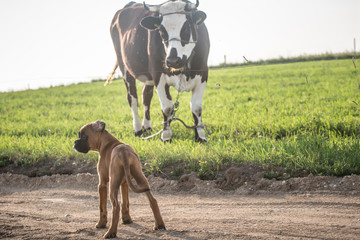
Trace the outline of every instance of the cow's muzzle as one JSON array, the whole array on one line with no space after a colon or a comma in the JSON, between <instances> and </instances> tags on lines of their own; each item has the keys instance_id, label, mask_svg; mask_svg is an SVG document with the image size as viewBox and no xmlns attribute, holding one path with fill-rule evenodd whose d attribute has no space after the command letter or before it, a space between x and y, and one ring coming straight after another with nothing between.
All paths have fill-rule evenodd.
<instances>
[{"instance_id":1,"label":"cow's muzzle","mask_svg":"<svg viewBox=\"0 0 360 240\"><path fill-rule=\"evenodd\" d=\"M187 61L187 58L184 54L182 58L178 57L176 48L172 48L169 55L167 56L166 60L166 64L168 68L173 68L177 69L181 68L185 66Z\"/></svg>"},{"instance_id":2,"label":"cow's muzzle","mask_svg":"<svg viewBox=\"0 0 360 240\"><path fill-rule=\"evenodd\" d=\"M184 67L186 63L186 58L184 55L183 58L175 57L171 57L167 58L166 63L167 67L172 68L178 69Z\"/></svg>"}]
</instances>

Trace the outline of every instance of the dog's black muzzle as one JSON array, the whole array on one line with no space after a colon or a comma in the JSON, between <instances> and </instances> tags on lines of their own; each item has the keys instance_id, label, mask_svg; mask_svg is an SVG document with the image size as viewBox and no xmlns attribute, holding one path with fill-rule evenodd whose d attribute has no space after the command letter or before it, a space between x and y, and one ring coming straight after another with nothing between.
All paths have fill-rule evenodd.
<instances>
[{"instance_id":1,"label":"dog's black muzzle","mask_svg":"<svg viewBox=\"0 0 360 240\"><path fill-rule=\"evenodd\" d=\"M90 150L90 148L87 141L83 141L80 139L76 139L78 140L75 140L73 147L75 151L82 153L88 153Z\"/></svg>"}]
</instances>

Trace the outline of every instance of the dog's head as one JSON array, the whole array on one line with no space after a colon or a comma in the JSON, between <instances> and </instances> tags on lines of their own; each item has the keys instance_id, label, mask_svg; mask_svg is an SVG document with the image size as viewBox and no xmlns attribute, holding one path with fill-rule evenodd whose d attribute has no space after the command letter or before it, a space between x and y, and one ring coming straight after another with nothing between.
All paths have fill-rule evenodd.
<instances>
[{"instance_id":1,"label":"dog's head","mask_svg":"<svg viewBox=\"0 0 360 240\"><path fill-rule=\"evenodd\" d=\"M79 132L79 138L75 140L73 148L78 152L85 153L89 152L90 150L97 151L98 149L97 150L99 143L101 134L105 131L105 123L101 121L97 120L96 122L90 123L87 124L82 127Z\"/></svg>"}]
</instances>

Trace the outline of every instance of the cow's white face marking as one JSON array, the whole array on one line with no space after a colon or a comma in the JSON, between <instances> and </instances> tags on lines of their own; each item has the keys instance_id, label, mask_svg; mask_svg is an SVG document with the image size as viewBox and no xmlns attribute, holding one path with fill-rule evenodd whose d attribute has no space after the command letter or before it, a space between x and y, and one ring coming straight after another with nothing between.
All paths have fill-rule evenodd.
<instances>
[{"instance_id":1,"label":"cow's white face marking","mask_svg":"<svg viewBox=\"0 0 360 240\"><path fill-rule=\"evenodd\" d=\"M193 38L190 24L194 24L188 21L187 16L185 13L186 2L169 2L161 6L159 13L163 16L162 19L160 31L162 32L163 42L166 54L166 59L171 58L177 57L183 61L189 58L195 46L195 43ZM183 62L183 66L184 64L187 62Z\"/></svg>"},{"instance_id":2,"label":"cow's white face marking","mask_svg":"<svg viewBox=\"0 0 360 240\"><path fill-rule=\"evenodd\" d=\"M193 37L191 34L189 41L185 44L178 40L183 40L180 35L181 30L186 22L187 21L186 16L187 15L181 14L171 14L173 15L168 15L163 17L163 19L162 24L167 32L168 36L168 41L167 45L164 41L165 53L166 51L166 57L169 57L171 53L171 49L175 48L176 49L177 57L181 59L182 59L185 55L186 59L189 58L195 46L195 44L193 41Z\"/></svg>"},{"instance_id":3,"label":"cow's white face marking","mask_svg":"<svg viewBox=\"0 0 360 240\"><path fill-rule=\"evenodd\" d=\"M158 16L148 16L143 18L140 23L145 29L154 30L158 30L161 36L166 55L164 66L171 69L182 69L188 62L196 45L198 39L197 26L203 23L206 18L206 14L204 12L196 10L196 5L191 5L190 3L179 0L177 1L173 0L160 5L161 6L149 7L144 4L145 8L152 12L158 13Z\"/></svg>"}]
</instances>

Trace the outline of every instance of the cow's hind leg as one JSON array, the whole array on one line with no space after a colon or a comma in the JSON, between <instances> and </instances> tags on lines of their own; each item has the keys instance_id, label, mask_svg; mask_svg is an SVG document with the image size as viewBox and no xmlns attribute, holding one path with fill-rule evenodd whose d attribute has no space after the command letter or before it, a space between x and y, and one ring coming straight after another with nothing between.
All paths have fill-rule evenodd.
<instances>
[{"instance_id":1,"label":"cow's hind leg","mask_svg":"<svg viewBox=\"0 0 360 240\"><path fill-rule=\"evenodd\" d=\"M134 77L127 71L125 70L124 76L124 80L127 90L127 99L132 111L133 119L133 125L135 136L141 136L143 132L142 127L138 113L138 98L136 88L136 81Z\"/></svg>"},{"instance_id":2,"label":"cow's hind leg","mask_svg":"<svg viewBox=\"0 0 360 240\"><path fill-rule=\"evenodd\" d=\"M121 50L120 38L118 30L116 27L112 27L111 34L114 45L117 55L117 61L120 69L122 73L123 77L127 90L127 96L128 102L132 110L133 120L133 126L135 134L135 136L140 136L142 133L142 128L138 113L138 101L136 87L136 81L134 77L129 73L125 67L122 59Z\"/></svg>"},{"instance_id":3,"label":"cow's hind leg","mask_svg":"<svg viewBox=\"0 0 360 240\"><path fill-rule=\"evenodd\" d=\"M145 132L148 131L152 131L152 129L150 117L150 106L153 95L153 93L154 85L152 85L144 84L142 94L144 112L143 123L143 129Z\"/></svg>"},{"instance_id":4,"label":"cow's hind leg","mask_svg":"<svg viewBox=\"0 0 360 240\"><path fill-rule=\"evenodd\" d=\"M200 142L207 142L206 136L205 135L204 126L202 122L202 104L203 94L205 90L206 82L207 81L205 81L196 86L196 88L192 91L191 106L191 110L193 115L195 126L196 126L195 131L195 141Z\"/></svg>"}]
</instances>

